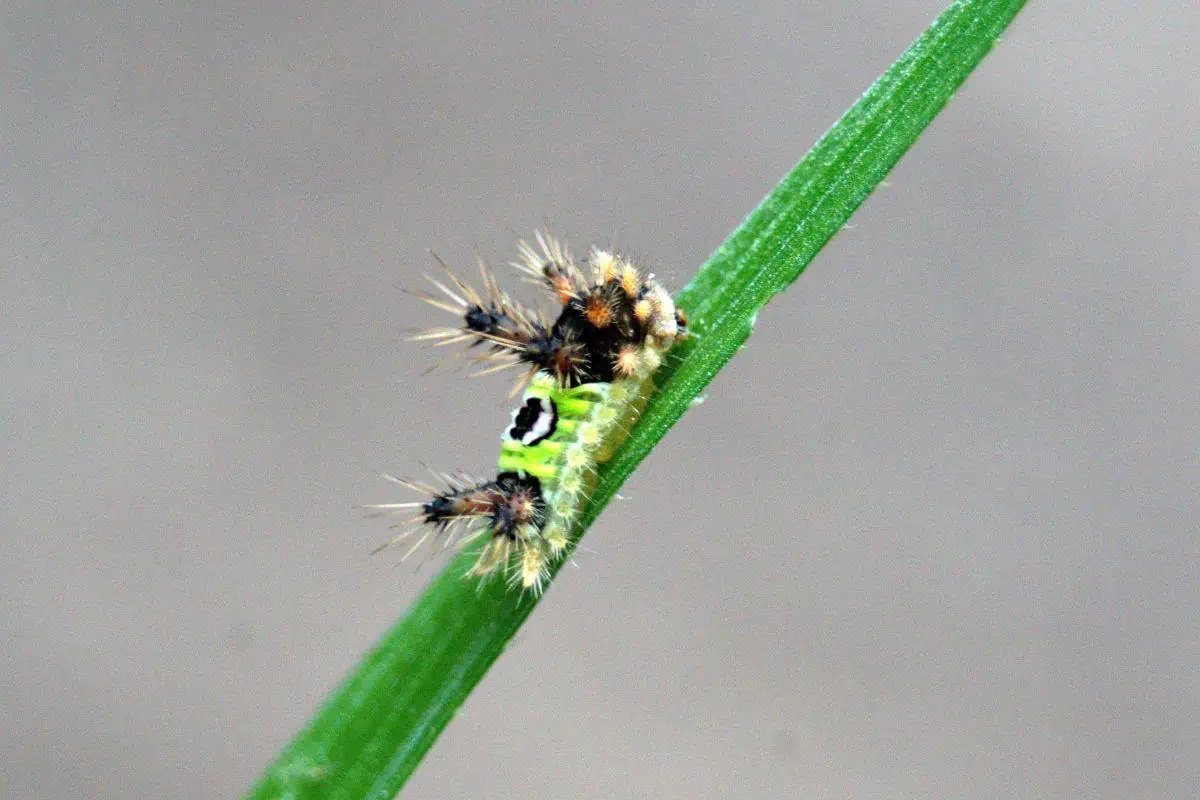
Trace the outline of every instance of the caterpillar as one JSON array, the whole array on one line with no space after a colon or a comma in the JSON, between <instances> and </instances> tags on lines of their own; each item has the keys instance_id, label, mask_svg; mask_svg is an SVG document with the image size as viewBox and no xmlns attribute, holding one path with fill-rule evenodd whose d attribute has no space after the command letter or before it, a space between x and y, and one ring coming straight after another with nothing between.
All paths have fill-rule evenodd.
<instances>
[{"instance_id":1,"label":"caterpillar","mask_svg":"<svg viewBox=\"0 0 1200 800\"><path fill-rule=\"evenodd\" d=\"M539 231L533 245L523 241L518 244L520 259L511 264L525 279L550 291L560 309L552 323L545 315L522 306L501 289L487 266L481 262L483 292L476 291L442 263L448 282L429 278L441 294L418 293L420 299L459 318L457 326L432 328L412 338L437 345L462 344L482 375L518 366L525 369L512 392L525 391L502 436L497 477L484 481L465 474L439 475L442 487L385 474L386 479L427 496L423 501L369 505L377 514L410 514L398 534L376 551L393 546L424 530L406 554L405 559L433 535L445 536L445 546L482 544L466 576L485 580L501 572L512 587L541 594L555 563L564 556L571 531L594 486L597 465L610 459L627 435L654 389L652 377L673 345L687 334L686 318L652 274L643 274L627 258L594 248L581 267L561 241Z\"/></svg>"}]
</instances>

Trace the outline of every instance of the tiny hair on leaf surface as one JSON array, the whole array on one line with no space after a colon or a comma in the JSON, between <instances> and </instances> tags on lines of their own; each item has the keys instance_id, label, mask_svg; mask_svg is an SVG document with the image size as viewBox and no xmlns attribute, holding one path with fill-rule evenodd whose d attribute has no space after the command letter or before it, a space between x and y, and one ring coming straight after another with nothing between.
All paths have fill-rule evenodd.
<instances>
[{"instance_id":1,"label":"tiny hair on leaf surface","mask_svg":"<svg viewBox=\"0 0 1200 800\"><path fill-rule=\"evenodd\" d=\"M572 529L568 553L627 478L749 336L759 309L796 279L825 243L834 236L938 113L1024 5L1023 0L961 0L950 5L844 115L715 252L675 300L687 316L692 336L673 349L654 379L658 387L625 442L600 469L596 485ZM434 741L537 604L538 597L511 590L502 580L480 584L461 578L476 559L466 552L456 555L348 676L245 796L249 798L390 798L400 791ZM562 564L561 559L550 570L548 581Z\"/></svg>"}]
</instances>

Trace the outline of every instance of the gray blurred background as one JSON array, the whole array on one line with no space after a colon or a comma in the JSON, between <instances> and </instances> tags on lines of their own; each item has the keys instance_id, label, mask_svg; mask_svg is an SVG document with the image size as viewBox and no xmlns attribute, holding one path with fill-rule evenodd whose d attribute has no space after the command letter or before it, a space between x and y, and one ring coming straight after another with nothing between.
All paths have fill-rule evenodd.
<instances>
[{"instance_id":1,"label":"gray blurred background","mask_svg":"<svg viewBox=\"0 0 1200 800\"><path fill-rule=\"evenodd\" d=\"M434 467L489 470L509 408L507 378L469 380L402 338L404 328L443 320L401 290L419 286L432 249L469 270L477 253L504 265L518 237L547 222L577 247L616 243L677 288L770 187L943 7L942 0L645 9L638 3L510 9L496 4L314 4L6 3L3 14L2 403L5 448L0 579L0 797L233 797L243 791L435 570L367 554L388 532L351 506L400 498L376 473ZM431 752L407 790L408 798L1041 797L1182 797L1200 794L1200 620L1196 490L1200 473L1197 95L1200 16L1175 2L1032 2L934 126L793 288L763 310L755 337L639 470L587 538L583 551Z\"/></svg>"}]
</instances>

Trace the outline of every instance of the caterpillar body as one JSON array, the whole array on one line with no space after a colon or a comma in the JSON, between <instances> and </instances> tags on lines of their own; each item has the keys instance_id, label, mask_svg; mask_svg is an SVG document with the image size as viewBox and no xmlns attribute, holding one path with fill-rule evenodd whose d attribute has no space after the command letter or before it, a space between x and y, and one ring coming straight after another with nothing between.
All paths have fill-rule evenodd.
<instances>
[{"instance_id":1,"label":"caterpillar body","mask_svg":"<svg viewBox=\"0 0 1200 800\"><path fill-rule=\"evenodd\" d=\"M511 586L541 594L554 564L564 556L573 527L593 488L597 465L610 459L627 435L654 389L653 377L668 350L686 334L686 319L652 275L643 275L626 258L594 249L586 262L592 274L589 281L566 247L547 233L536 236L537 249L521 241L521 260L512 264L529 279L548 288L562 307L554 322L521 306L500 290L492 273L482 266L484 293L480 294L447 269L450 285L431 279L445 297L423 294L422 300L460 316L459 326L429 330L415 339L442 344L463 343L486 350L471 359L483 365L480 375L515 366L526 367L517 389L526 386L520 403L502 436L497 478L481 481L465 475L442 475L443 487L387 476L389 480L428 495L425 501L367 506L385 514L414 514L385 548L424 530L409 554L436 533L446 537L446 545L482 543L468 576L485 579L502 572Z\"/></svg>"}]
</instances>

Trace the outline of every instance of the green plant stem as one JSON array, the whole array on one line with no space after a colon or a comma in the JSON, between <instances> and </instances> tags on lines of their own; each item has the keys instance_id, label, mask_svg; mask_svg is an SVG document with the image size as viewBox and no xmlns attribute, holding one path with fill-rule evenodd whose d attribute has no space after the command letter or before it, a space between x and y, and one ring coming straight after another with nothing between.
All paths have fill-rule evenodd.
<instances>
[{"instance_id":1,"label":"green plant stem","mask_svg":"<svg viewBox=\"0 0 1200 800\"><path fill-rule=\"evenodd\" d=\"M812 149L717 250L677 299L688 313L692 338L676 349L658 377L659 388L623 447L603 469L574 541L588 527L635 468L751 334L759 308L798 277L824 244L835 235L937 114L1024 4L1022 0L960 0L949 7ZM447 566L341 685L249 793L247 798L390 798L400 790L430 746L536 605L536 599L507 590L501 580L482 587L461 578L472 558L459 555Z\"/></svg>"}]
</instances>

